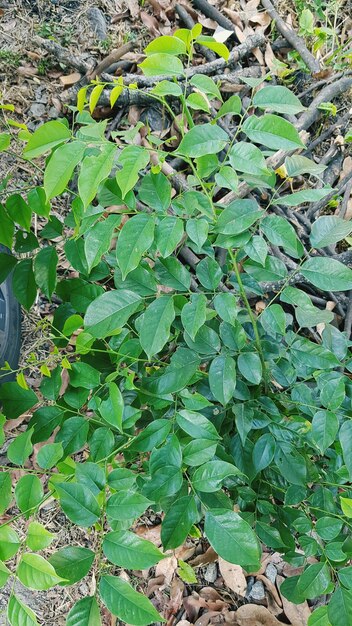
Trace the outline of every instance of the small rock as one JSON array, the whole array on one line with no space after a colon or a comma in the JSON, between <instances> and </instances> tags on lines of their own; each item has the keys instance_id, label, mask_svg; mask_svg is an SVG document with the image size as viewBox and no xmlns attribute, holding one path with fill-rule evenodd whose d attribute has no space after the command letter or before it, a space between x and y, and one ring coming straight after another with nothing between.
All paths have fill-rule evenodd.
<instances>
[{"instance_id":1,"label":"small rock","mask_svg":"<svg viewBox=\"0 0 352 626\"><path fill-rule=\"evenodd\" d=\"M269 563L266 568L265 573L266 576L274 585L276 580L277 574L277 569L274 564L270 563Z\"/></svg>"},{"instance_id":2,"label":"small rock","mask_svg":"<svg viewBox=\"0 0 352 626\"><path fill-rule=\"evenodd\" d=\"M253 586L250 592L249 597L254 600L260 601L264 599L265 597L265 589L263 584L261 581L257 581Z\"/></svg>"},{"instance_id":3,"label":"small rock","mask_svg":"<svg viewBox=\"0 0 352 626\"><path fill-rule=\"evenodd\" d=\"M46 92L46 88L42 86L39 86L35 91L35 100L37 103L46 104L47 104L48 100L48 96Z\"/></svg>"},{"instance_id":4,"label":"small rock","mask_svg":"<svg viewBox=\"0 0 352 626\"><path fill-rule=\"evenodd\" d=\"M57 119L59 116L59 112L56 108L55 106L51 106L48 112L48 118L53 119Z\"/></svg>"},{"instance_id":5,"label":"small rock","mask_svg":"<svg viewBox=\"0 0 352 626\"><path fill-rule=\"evenodd\" d=\"M210 583L214 583L217 578L218 574L217 571L217 567L216 563L210 563L207 567L205 572L204 575L205 580Z\"/></svg>"},{"instance_id":6,"label":"small rock","mask_svg":"<svg viewBox=\"0 0 352 626\"><path fill-rule=\"evenodd\" d=\"M33 103L29 111L31 115L35 118L41 118L45 115L46 109L45 105L40 103Z\"/></svg>"}]
</instances>

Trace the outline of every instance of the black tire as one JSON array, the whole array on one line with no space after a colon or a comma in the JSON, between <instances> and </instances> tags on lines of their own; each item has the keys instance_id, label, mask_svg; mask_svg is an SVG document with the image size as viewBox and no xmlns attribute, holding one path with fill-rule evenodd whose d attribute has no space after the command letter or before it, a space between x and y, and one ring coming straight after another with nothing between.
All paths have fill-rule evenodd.
<instances>
[{"instance_id":1,"label":"black tire","mask_svg":"<svg viewBox=\"0 0 352 626\"><path fill-rule=\"evenodd\" d=\"M21 344L21 308L18 302L13 295L12 286L12 274L10 274L4 282L0 286L0 366L4 365L6 360L14 371L18 366ZM13 380L16 374L6 374L4 370L0 371L0 384ZM0 252L9 252L6 248L0 245Z\"/></svg>"}]
</instances>

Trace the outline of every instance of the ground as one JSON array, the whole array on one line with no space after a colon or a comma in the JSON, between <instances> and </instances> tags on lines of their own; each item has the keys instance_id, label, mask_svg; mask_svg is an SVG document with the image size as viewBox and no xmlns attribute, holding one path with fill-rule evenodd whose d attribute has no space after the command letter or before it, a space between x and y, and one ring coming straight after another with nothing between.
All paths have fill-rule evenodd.
<instances>
[{"instance_id":1,"label":"ground","mask_svg":"<svg viewBox=\"0 0 352 626\"><path fill-rule=\"evenodd\" d=\"M128 72L134 66L145 44L157 34L166 34L175 28L175 10L168 0L152 0L138 4L138 0L101 0L92 12L92 3L84 0L18 0L12 1L0 0L0 86L2 103L13 103L15 110L6 117L26 125L31 131L44 121L56 118L63 113L62 95L64 90L74 85L79 77L75 69L57 61L38 44L36 37L57 41L74 56L81 55L86 59L103 59L111 50L131 41L137 42L135 50L126 55ZM197 584L187 585L189 592L187 599L182 603L185 585L175 574L177 562L173 556L159 564L155 571L124 573L128 578L151 597L157 608L166 612L170 624L205 626L209 623L221 623L226 618L230 625L234 609L251 600L270 609L272 620L252 614L252 623L270 626L281 623L305 626L309 613L308 604L298 608L279 596L275 584L283 573L293 573L277 554L266 553L261 573L255 577L244 578L241 568L229 570L225 562L218 562L204 543L195 540L178 550L177 556L196 567ZM64 626L67 613L74 601L89 594L94 588L94 577L89 576L74 587L56 587L49 592L31 593L23 587L17 589L18 594L37 614L41 624ZM28 356L32 354L38 361L49 353L50 347L42 324L56 305L39 298L32 312L24 315L22 363L28 363ZM46 554L69 544L91 546L91 536L71 524L57 508L52 498L43 505L37 518L57 537ZM249 2L229 1L225 3L215 3L236 26L238 35L242 32L244 39L258 28L269 24L270 20L256 0ZM12 188L22 188L38 175L27 163L18 164L14 157L0 157L1 175L12 175ZM326 12L328 25L332 24L347 41L351 33L351 22L346 5L340 13L336 2L336 10ZM160 544L160 520L151 515L135 531ZM266 46L264 63L261 51L257 53L257 62L271 66L272 47ZM201 24L211 32L218 26L211 18L198 14ZM349 92L338 103L340 116L352 105ZM35 387L38 382L38 368L34 365L27 370L29 382ZM290 3L289 18L297 28L299 5ZM304 75L292 87L301 93L311 85ZM5 608L10 589L9 585L0 592L0 611ZM347 148L338 166L347 172L351 166ZM132 124L139 119L140 112L130 109L126 122ZM6 447L11 439L11 429L7 443L0 452L0 461L6 465ZM320 155L324 155L330 148L330 139L319 147ZM67 207L58 204L55 208L59 217L64 215ZM287 15L288 3L278 3L278 10ZM116 623L104 615L104 626L111 626ZM24 521L17 521L18 531L23 533ZM197 12L188 4L192 18L197 19ZM6 618L0 615L0 626L6 625ZM326 121L322 120L321 129L326 129ZM15 429L21 423L9 425ZM348 210L352 209L348 198Z\"/></svg>"}]
</instances>

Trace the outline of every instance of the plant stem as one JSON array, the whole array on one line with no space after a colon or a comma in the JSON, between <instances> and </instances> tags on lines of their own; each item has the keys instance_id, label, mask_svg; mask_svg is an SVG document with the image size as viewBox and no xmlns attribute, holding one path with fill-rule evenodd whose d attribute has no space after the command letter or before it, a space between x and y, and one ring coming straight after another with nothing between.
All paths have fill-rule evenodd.
<instances>
[{"instance_id":1,"label":"plant stem","mask_svg":"<svg viewBox=\"0 0 352 626\"><path fill-rule=\"evenodd\" d=\"M254 315L247 297L242 281L240 272L238 267L237 260L237 254L234 255L232 251L229 249L230 256L233 263L233 266L239 287L240 294L251 321L255 338L256 347L261 361L263 373L265 391L267 394L268 388L268 374L263 351L260 338L257 321L255 315Z\"/></svg>"}]
</instances>

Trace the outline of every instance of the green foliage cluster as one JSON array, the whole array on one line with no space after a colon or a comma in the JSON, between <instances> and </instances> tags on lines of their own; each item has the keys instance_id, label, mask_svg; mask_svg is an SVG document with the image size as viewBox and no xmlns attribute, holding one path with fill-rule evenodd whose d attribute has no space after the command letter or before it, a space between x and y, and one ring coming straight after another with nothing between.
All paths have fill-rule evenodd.
<instances>
[{"instance_id":1,"label":"green foliage cluster","mask_svg":"<svg viewBox=\"0 0 352 626\"><path fill-rule=\"evenodd\" d=\"M0 387L1 424L31 410L28 428L9 445L7 456L12 465L24 467L36 443L44 443L37 456L38 470L26 470L13 488L10 466L0 473L1 513L9 509L14 497L19 511L30 521L26 538L22 542L10 521L0 527L0 584L5 584L11 573L32 590L75 584L95 566L97 593L77 602L69 612L66 626L99 626L99 603L124 622L141 626L162 620L151 602L118 575L118 568L147 569L192 536L203 534L219 555L253 573L259 568L262 544L282 553L291 566L304 566L303 574L286 579L280 591L295 604L331 593L330 605L315 610L308 626L348 626L352 612L352 487L351 357L348 338L332 324L332 313L315 307L308 293L291 285L284 262L272 253L271 246L277 246L296 262L306 281L321 290L352 290L352 270L316 251L346 238L351 226L336 216L321 216L313 225L308 250L286 218L270 210L276 201L276 176L264 158L279 149L290 151L285 163L287 177L320 177L321 167L296 152L304 145L294 126L281 115L298 113L305 108L287 88L268 84L254 94L248 114L237 94L223 101L217 85L210 77L196 73L183 89L177 79L158 82L151 92L173 116L177 101L188 127L176 149L152 133L147 134L148 146L135 145L136 129L116 133L119 144L105 139L106 121L95 122L84 106L85 91L74 111L72 128L66 119L47 122L32 134L22 130L18 136L25 142L22 158L31 161L46 156L42 186L31 187L26 194L12 193L3 185L4 202L0 207L0 241L14 252L0 255L0 281L12 270L14 293L27 311L34 303L38 288L49 300L54 293L62 302L55 311L50 332L55 350L41 366L43 376L38 393L28 388L23 373ZM196 42L227 56L227 48L195 31L182 30L151 43L141 67L146 74L183 74ZM40 505L52 494L72 524L94 529L99 547L96 555L89 549L67 545L46 558L45 551L54 537L35 519ZM162 551L130 530L148 508L162 514ZM7 615L12 626L36 626L36 615L12 592ZM172 181L161 170L175 156L182 159L189 173L186 187L173 196ZM250 308L249 293L263 295L261 283L282 280L282 289L259 315ZM322 198L330 189L311 187L281 196L279 205L290 208ZM220 189L237 194L244 180L254 189L251 197L224 204L215 201ZM69 192L70 210L63 223L51 212L51 200ZM76 278L57 277L58 245ZM179 260L185 245L202 259L193 269ZM227 114L238 120L237 133L230 138L220 121ZM324 323L321 344L310 340L307 330ZM46 224L38 236L31 229L33 213ZM2 151L9 149L11 137L5 133L0 138ZM64 370L69 384L61 385Z\"/></svg>"}]
</instances>

